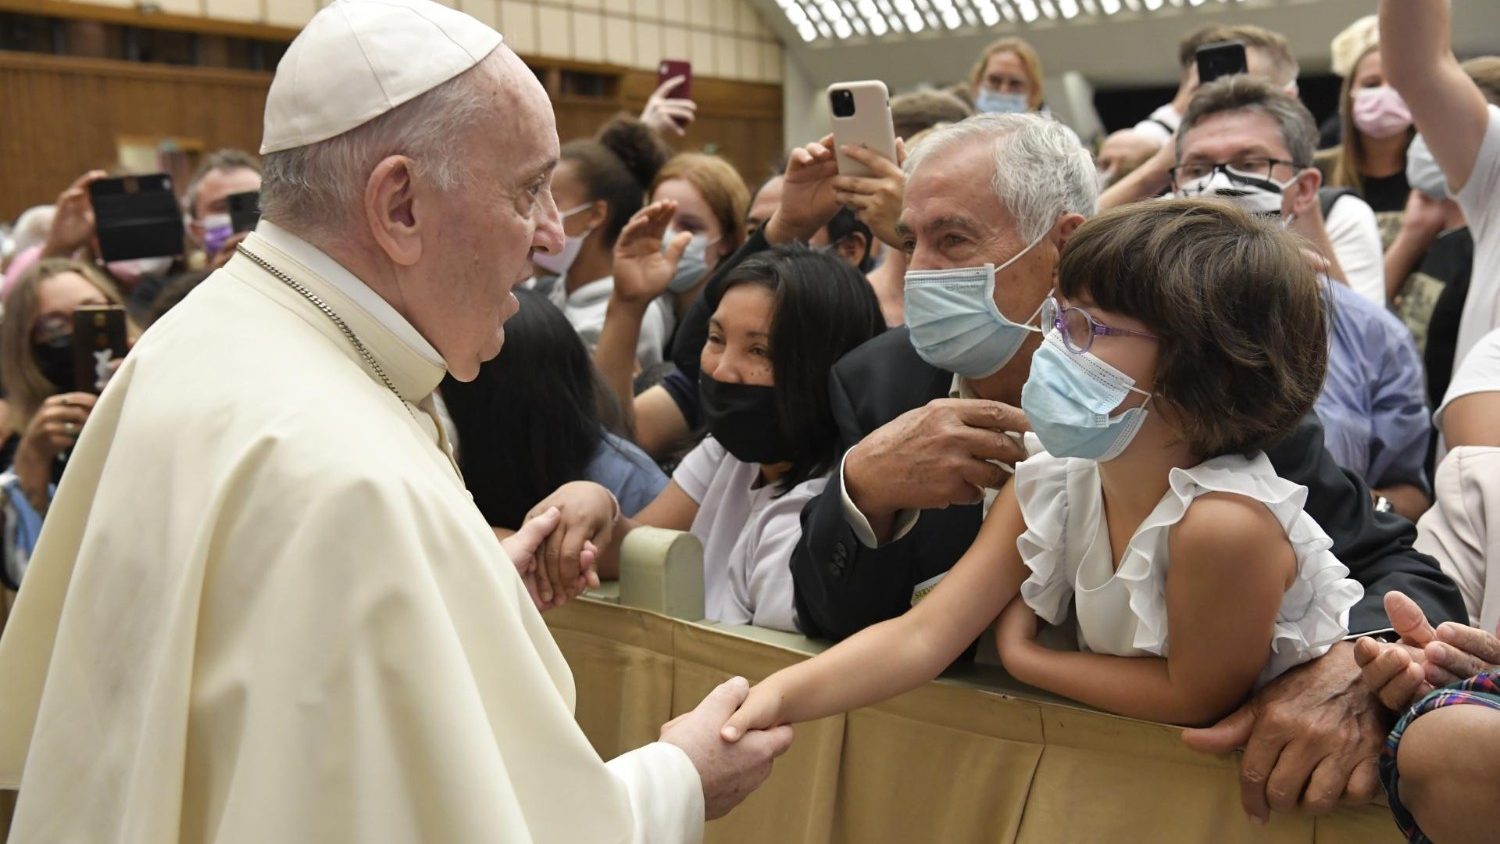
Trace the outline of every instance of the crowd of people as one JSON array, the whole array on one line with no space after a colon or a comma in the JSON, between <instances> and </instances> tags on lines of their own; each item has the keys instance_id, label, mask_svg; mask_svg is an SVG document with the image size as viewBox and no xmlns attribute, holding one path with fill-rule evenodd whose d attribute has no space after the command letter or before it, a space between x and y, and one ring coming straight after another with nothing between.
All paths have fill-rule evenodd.
<instances>
[{"instance_id":1,"label":"crowd of people","mask_svg":"<svg viewBox=\"0 0 1500 844\"><path fill-rule=\"evenodd\" d=\"M1088 144L1048 112L1040 54L1016 36L993 42L960 83L891 97L897 159L809 137L765 173L744 174L718 155L672 149L697 107L663 84L645 108L559 146L541 116L483 144L499 148L511 241L525 236L525 260L475 269L480 253L435 259L431 224L414 222L421 180L462 193L442 167L391 168L423 143L422 125L464 126L451 103L493 89L524 104L539 96L507 74L520 64L463 15L434 25L472 40L466 64L373 119L333 113L336 131L284 141L274 85L262 161L236 149L210 154L180 194L187 240L180 255L108 262L101 258L86 174L6 231L0 346L0 579L17 619L64 583L46 552L82 555L112 540L84 531L95 490L112 489L110 442L158 430L122 397L150 393L152 363L213 333L215 314L249 306L234 288L261 285L320 306L303 316L401 401L443 470L453 472L496 542L459 523L439 547L512 560L536 610L550 609L619 574L619 546L637 525L689 532L702 542L707 620L803 633L839 644L752 687L716 691L691 740L667 728L702 780L708 816L738 801L711 791L726 751L763 777L790 737L783 727L880 701L932 679L957 660L995 659L1018 681L1117 714L1182 726L1191 748L1217 754L1241 750L1242 801L1250 818L1371 801L1382 786L1399 827L1414 841L1488 841L1500 815L1500 641L1500 446L1500 57L1455 58L1448 0L1381 0L1378 14L1355 22L1330 45L1342 86L1337 113L1321 126L1298 96L1298 64L1283 35L1256 26L1212 24L1183 35L1178 93L1140 122ZM110 304L125 309L129 354L101 395L74 375L74 312ZM440 259L453 263L452 312L503 313L503 343L466 347L457 317L411 299ZM1245 46L1245 71L1202 83L1194 56L1223 41ZM234 231L227 198L259 190L264 217L254 231ZM354 163L364 199L318 187L318 172ZM166 550L205 555L246 528L235 523ZM427 486L350 490L377 509ZM40 639L24 631L4 639L2 673ZM193 419L215 432L240 426L212 401ZM362 201L357 236L324 227ZM366 549L428 547L397 533ZM227 480L223 508L250 494ZM276 426L244 454L289 436ZM175 489L136 489L168 506ZM867 170L840 174L838 152ZM306 501L316 514L348 506Z\"/></svg>"}]
</instances>

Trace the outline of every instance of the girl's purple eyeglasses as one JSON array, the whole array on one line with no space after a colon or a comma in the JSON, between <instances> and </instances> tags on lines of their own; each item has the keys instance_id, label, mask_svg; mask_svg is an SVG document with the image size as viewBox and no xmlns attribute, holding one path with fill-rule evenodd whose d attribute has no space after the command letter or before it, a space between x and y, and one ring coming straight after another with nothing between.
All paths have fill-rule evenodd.
<instances>
[{"instance_id":1,"label":"girl's purple eyeglasses","mask_svg":"<svg viewBox=\"0 0 1500 844\"><path fill-rule=\"evenodd\" d=\"M1096 336L1132 336L1156 340L1155 335L1143 331L1111 327L1099 322L1086 310L1076 307L1062 307L1054 297L1050 296L1043 303L1040 314L1040 323L1044 330L1050 326L1059 332L1067 348L1074 353L1081 354L1088 352Z\"/></svg>"}]
</instances>

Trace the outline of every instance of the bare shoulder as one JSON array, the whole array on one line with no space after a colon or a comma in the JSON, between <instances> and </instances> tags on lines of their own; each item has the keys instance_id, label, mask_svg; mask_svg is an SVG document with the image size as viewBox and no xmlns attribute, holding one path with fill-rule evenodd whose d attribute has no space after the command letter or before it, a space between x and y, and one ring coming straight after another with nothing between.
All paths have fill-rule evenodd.
<instances>
[{"instance_id":1,"label":"bare shoulder","mask_svg":"<svg viewBox=\"0 0 1500 844\"><path fill-rule=\"evenodd\" d=\"M1232 493L1210 492L1199 496L1191 502L1185 514L1170 532L1171 555L1175 564L1172 568L1199 572L1215 578L1232 577L1238 572L1273 570L1284 574L1288 584L1295 577L1296 558L1286 532L1274 515L1263 503L1248 497Z\"/></svg>"}]
</instances>

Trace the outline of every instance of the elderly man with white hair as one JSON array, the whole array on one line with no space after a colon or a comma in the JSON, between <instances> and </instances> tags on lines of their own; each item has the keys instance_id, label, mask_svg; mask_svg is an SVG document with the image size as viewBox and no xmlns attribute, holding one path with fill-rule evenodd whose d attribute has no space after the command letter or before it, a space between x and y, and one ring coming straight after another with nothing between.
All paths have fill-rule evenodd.
<instances>
[{"instance_id":1,"label":"elderly man with white hair","mask_svg":"<svg viewBox=\"0 0 1500 844\"><path fill-rule=\"evenodd\" d=\"M573 721L573 681L537 610L564 597L538 594L534 555L560 522L556 511L537 518L502 547L468 496L435 411L433 392L446 372L466 381L502 347L504 322L518 307L510 290L530 275L532 250L560 251L564 238L548 182L559 153L554 118L541 85L491 28L428 0L336 0L320 12L287 51L267 96L262 223L235 257L139 342L99 401L54 502L0 650L0 788L20 788L13 841L690 841L757 786L792 739L788 731L761 733L750 747L724 745L717 731L748 690L743 680L729 681L663 731L661 741L604 764Z\"/></svg>"}]
</instances>

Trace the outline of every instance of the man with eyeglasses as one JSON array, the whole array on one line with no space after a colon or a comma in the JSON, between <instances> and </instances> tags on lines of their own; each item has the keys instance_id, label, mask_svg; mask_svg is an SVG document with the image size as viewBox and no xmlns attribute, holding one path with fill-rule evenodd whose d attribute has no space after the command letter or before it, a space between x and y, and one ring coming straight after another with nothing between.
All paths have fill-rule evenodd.
<instances>
[{"instance_id":1,"label":"man with eyeglasses","mask_svg":"<svg viewBox=\"0 0 1500 844\"><path fill-rule=\"evenodd\" d=\"M1315 408L1325 427L1326 446L1341 466L1357 474L1396 512L1415 520L1431 505L1424 463L1430 434L1420 356L1408 329L1381 305L1369 301L1345 285L1329 283L1324 296L1331 316L1328 378ZM1179 162L1171 171L1172 188L1178 196L1225 198L1254 213L1278 217L1322 256L1331 256L1326 276L1339 277L1318 199L1321 175L1310 163L1317 135L1313 117L1300 102L1265 82L1241 76L1220 80L1202 88L1191 101L1175 143Z\"/></svg>"},{"instance_id":2,"label":"man with eyeglasses","mask_svg":"<svg viewBox=\"0 0 1500 844\"><path fill-rule=\"evenodd\" d=\"M1302 107L1292 92L1278 82L1248 73L1215 81L1196 90L1186 109L1210 88L1220 92L1212 101L1230 100L1214 106L1213 113L1229 109L1237 95L1247 98L1245 107L1257 107L1267 90L1280 95L1275 107L1288 113L1276 120L1285 127L1297 124L1296 140L1282 139L1282 156L1269 155L1264 149L1249 150L1231 162L1184 158L1181 140L1189 125L1184 112L1174 143L1101 194L1099 202L1101 211L1156 196L1209 174L1203 166L1217 163L1243 165L1237 171L1274 195L1286 191L1294 178L1312 186L1311 194L1317 202L1286 217L1288 229L1302 235L1329 262L1325 272L1379 306L1386 305L1384 258L1378 223L1370 205L1350 190L1321 189L1310 182L1312 154L1318 139L1315 121L1312 135L1306 139L1309 152L1305 160L1291 161L1286 146L1302 147L1301 121L1292 117L1291 112ZM1213 185L1229 187L1223 181L1235 175L1225 170ZM1272 200L1263 210L1279 204Z\"/></svg>"},{"instance_id":3,"label":"man with eyeglasses","mask_svg":"<svg viewBox=\"0 0 1500 844\"><path fill-rule=\"evenodd\" d=\"M809 635L839 639L902 613L924 597L972 544L980 529L985 495L1008 481L1007 465L1026 456L1008 433L1025 427L1019 396L1040 340L1041 309L1053 288L1060 255L1075 228L1094 210L1097 180L1091 158L1072 136L1044 118L1028 115L981 115L937 131L914 150L905 167L907 181L899 227L909 259L905 302L907 327L886 332L843 358L830 374L830 393L843 457L824 492L803 508L803 535L791 561L799 626ZM1378 701L1361 686L1351 644L1341 643L1322 658L1285 674L1217 727L1191 733L1192 747L1217 754L1247 748L1241 772L1242 802L1252 817L1265 821L1271 810L1329 811L1341 802L1365 802L1377 791L1376 758L1386 731ZM1432 559L1410 550L1415 530L1407 520L1376 512L1367 489L1329 457L1318 418L1310 413L1292 436L1267 452L1280 475L1309 488L1308 511L1334 541L1333 551L1367 591L1348 619L1353 631L1375 631L1390 627L1380 600L1387 591L1415 589L1426 614L1444 618L1463 618L1462 597Z\"/></svg>"}]
</instances>

